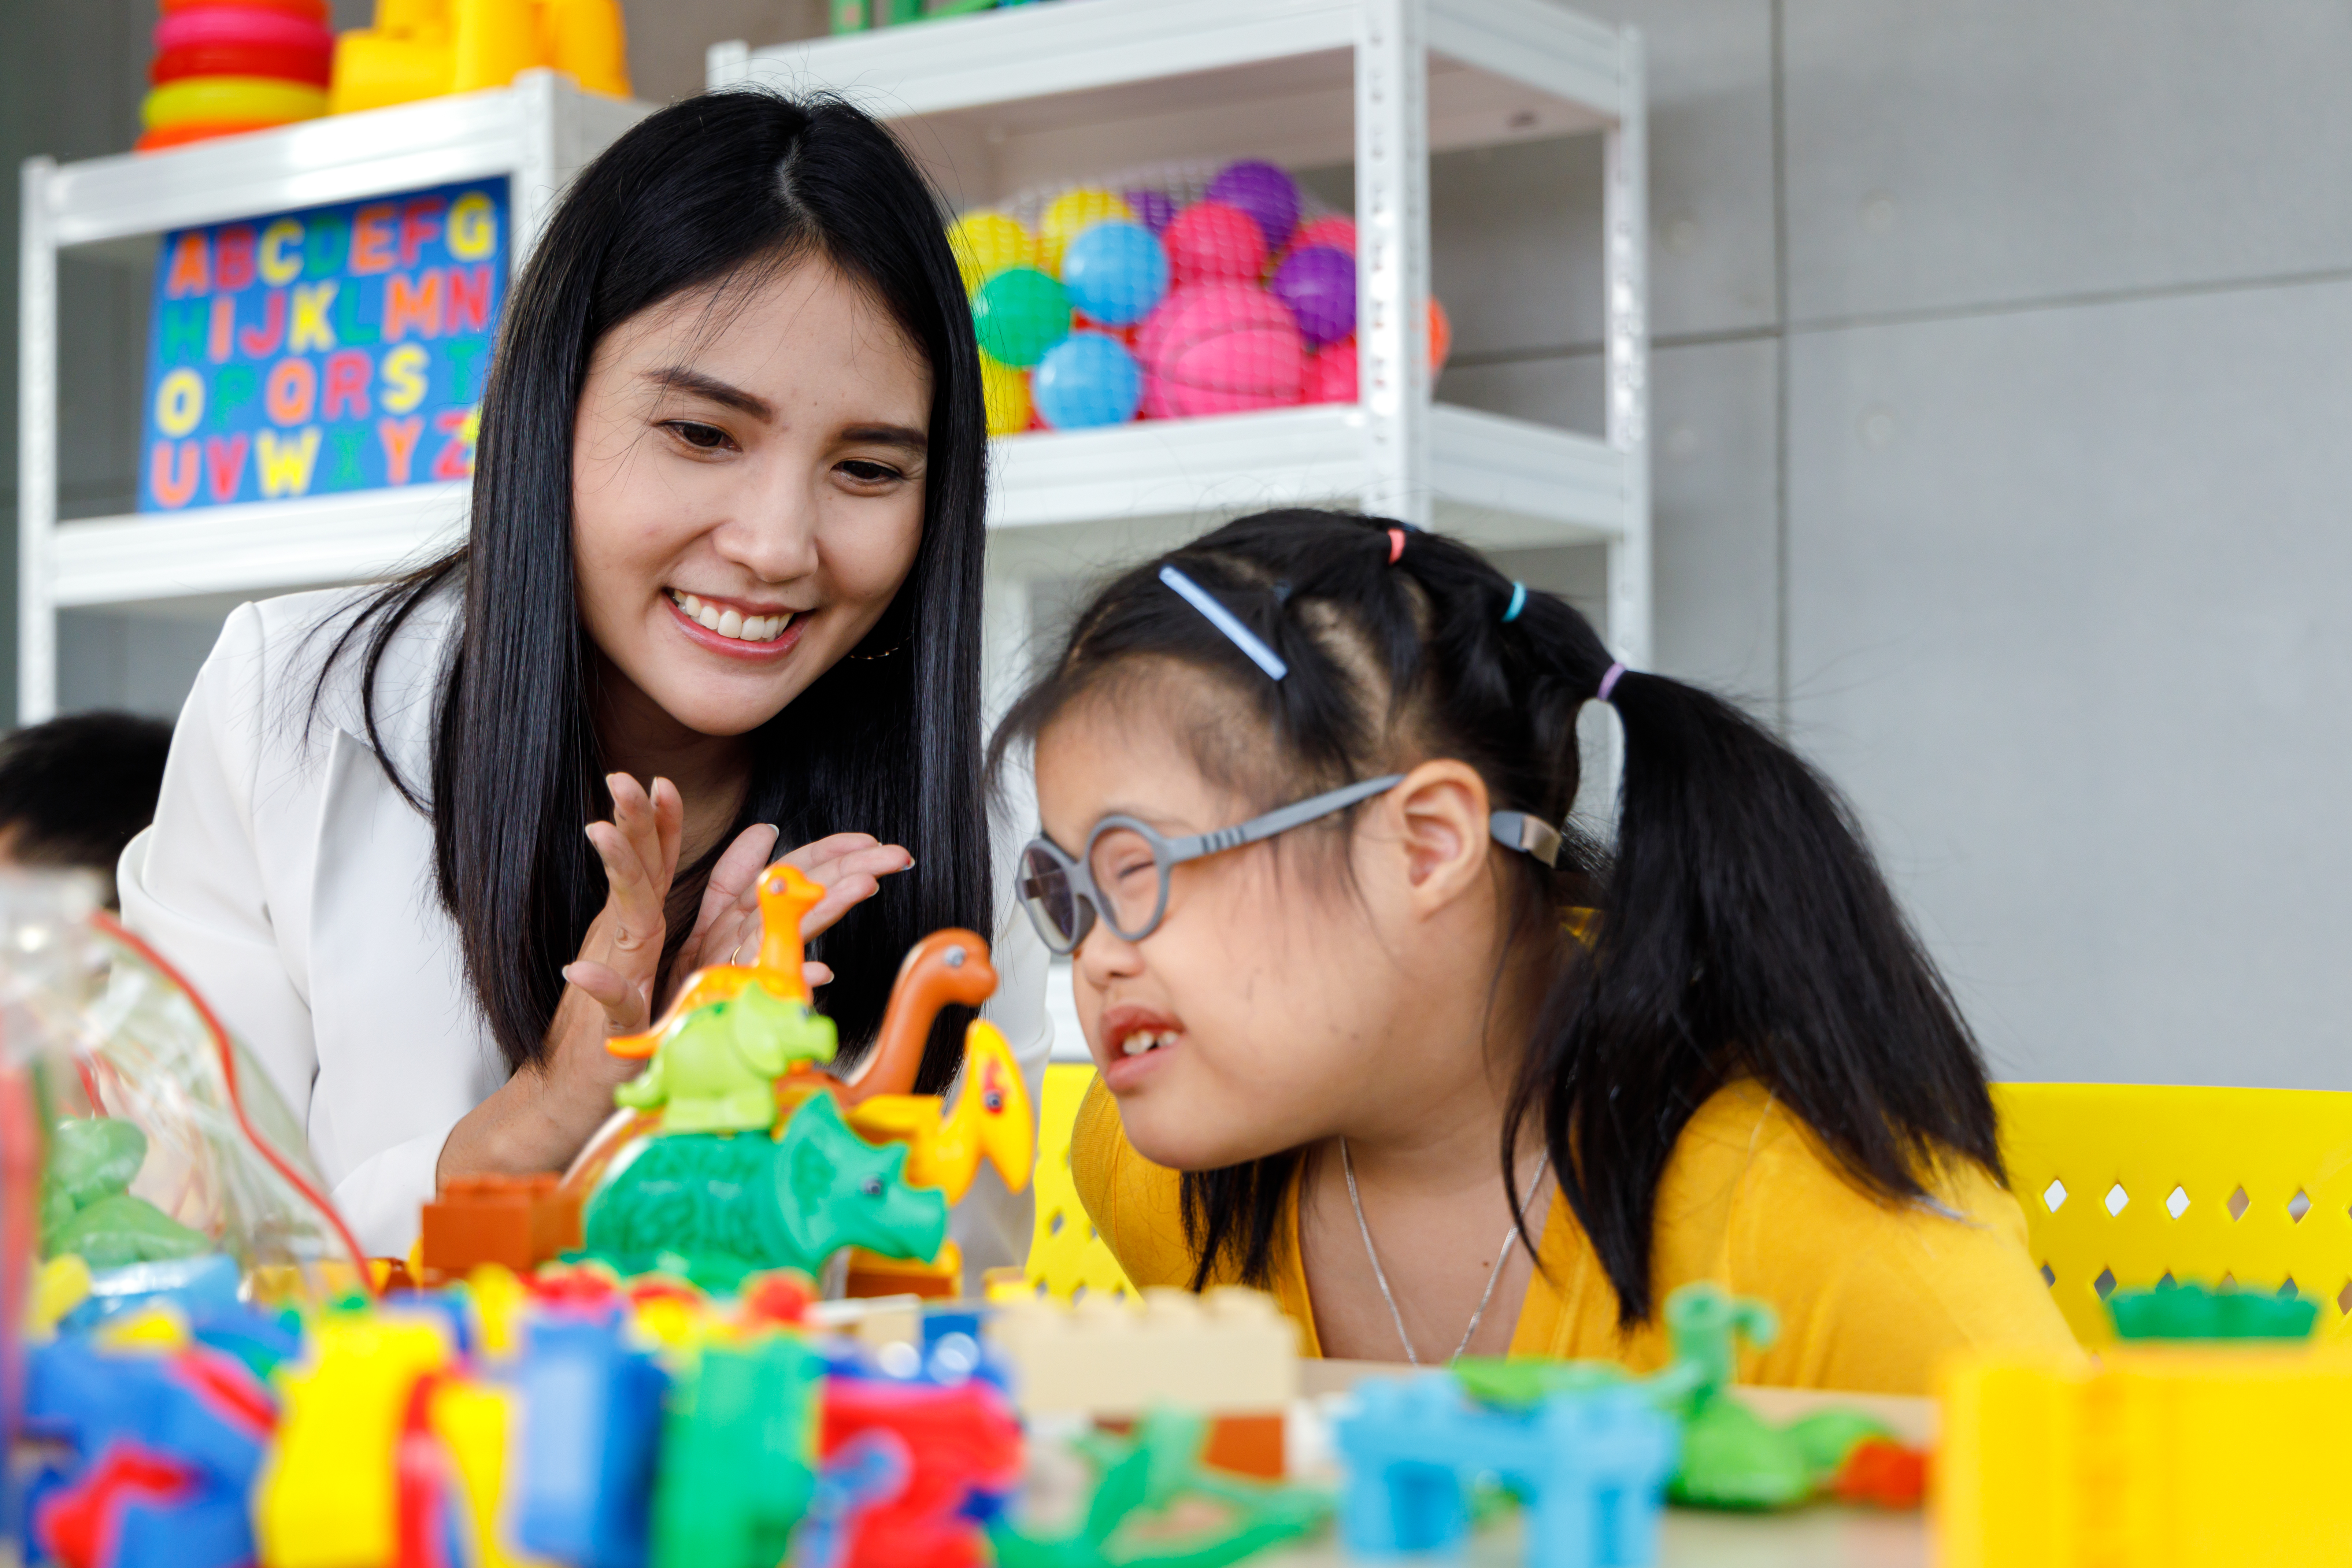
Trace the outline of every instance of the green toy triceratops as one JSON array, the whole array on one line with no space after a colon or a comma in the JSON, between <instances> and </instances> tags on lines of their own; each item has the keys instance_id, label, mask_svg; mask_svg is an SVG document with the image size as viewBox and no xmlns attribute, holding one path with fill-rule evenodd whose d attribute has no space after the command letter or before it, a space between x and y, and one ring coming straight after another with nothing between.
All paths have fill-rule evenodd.
<instances>
[{"instance_id":1,"label":"green toy triceratops","mask_svg":"<svg viewBox=\"0 0 2352 1568\"><path fill-rule=\"evenodd\" d=\"M773 1127L778 1112L772 1083L797 1063L830 1063L838 1046L835 1024L800 1001L777 997L762 984L752 982L730 997L696 1007L657 1038L646 1071L614 1089L615 1103L628 1109L662 1111L662 1130L668 1132L764 1131Z\"/></svg>"},{"instance_id":2,"label":"green toy triceratops","mask_svg":"<svg viewBox=\"0 0 2352 1568\"><path fill-rule=\"evenodd\" d=\"M152 1204L128 1192L146 1158L148 1144L142 1130L128 1120L94 1117L64 1119L53 1129L39 1205L44 1255L76 1254L95 1269L135 1263L194 1257L214 1249L205 1234L173 1220Z\"/></svg>"}]
</instances>

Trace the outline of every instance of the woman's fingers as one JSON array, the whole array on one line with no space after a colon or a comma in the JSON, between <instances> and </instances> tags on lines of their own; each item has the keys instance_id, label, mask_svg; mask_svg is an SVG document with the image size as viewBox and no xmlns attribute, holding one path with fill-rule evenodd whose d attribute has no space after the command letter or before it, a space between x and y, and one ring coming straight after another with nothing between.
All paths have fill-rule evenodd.
<instances>
[{"instance_id":1,"label":"woman's fingers","mask_svg":"<svg viewBox=\"0 0 2352 1568\"><path fill-rule=\"evenodd\" d=\"M908 869L914 862L905 850L895 846L874 845L839 857L826 868L827 876L817 879L826 889L821 900L802 918L802 935L805 941L825 931L851 908L877 892L881 878Z\"/></svg>"},{"instance_id":2,"label":"woman's fingers","mask_svg":"<svg viewBox=\"0 0 2352 1568\"><path fill-rule=\"evenodd\" d=\"M682 845L684 812L682 797L674 784L666 778L656 776L652 788L651 798L658 843L659 884L665 897L675 877Z\"/></svg>"},{"instance_id":3,"label":"woman's fingers","mask_svg":"<svg viewBox=\"0 0 2352 1568\"><path fill-rule=\"evenodd\" d=\"M829 984L834 979L834 972L825 964L813 960L803 963L804 980L812 989Z\"/></svg>"},{"instance_id":4,"label":"woman's fingers","mask_svg":"<svg viewBox=\"0 0 2352 1568\"><path fill-rule=\"evenodd\" d=\"M585 830L605 869L608 884L605 938L610 955L624 957L631 968L651 965L657 961L664 932L662 890L656 888L636 848L621 828L611 823L591 824Z\"/></svg>"},{"instance_id":5,"label":"woman's fingers","mask_svg":"<svg viewBox=\"0 0 2352 1568\"><path fill-rule=\"evenodd\" d=\"M781 834L773 825L757 824L741 832L714 865L697 918L697 933L702 932L730 911L756 910L758 880Z\"/></svg>"},{"instance_id":6,"label":"woman's fingers","mask_svg":"<svg viewBox=\"0 0 2352 1568\"><path fill-rule=\"evenodd\" d=\"M566 983L583 992L619 1021L625 1021L635 994L625 979L607 965L589 960L580 960L565 966L561 972Z\"/></svg>"}]
</instances>

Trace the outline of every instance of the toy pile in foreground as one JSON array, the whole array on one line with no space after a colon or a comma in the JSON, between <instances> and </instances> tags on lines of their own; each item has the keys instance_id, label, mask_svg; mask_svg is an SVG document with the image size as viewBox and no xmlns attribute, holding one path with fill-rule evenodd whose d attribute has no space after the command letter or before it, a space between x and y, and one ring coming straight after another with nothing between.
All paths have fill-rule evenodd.
<instances>
[{"instance_id":1,"label":"toy pile in foreground","mask_svg":"<svg viewBox=\"0 0 2352 1568\"><path fill-rule=\"evenodd\" d=\"M1271 163L1245 159L1210 170L1177 169L1122 181L1035 195L961 216L949 234L973 307L992 435L1035 427L1069 429L1358 399L1356 228L1350 218L1315 211L1291 175ZM1429 374L1443 368L1451 339L1443 308L1428 303Z\"/></svg>"},{"instance_id":2,"label":"toy pile in foreground","mask_svg":"<svg viewBox=\"0 0 2352 1568\"><path fill-rule=\"evenodd\" d=\"M1129 1441L1097 1434L1043 1451L1024 1437L1008 1392L1012 1375L973 1310L936 1307L885 1333L891 1313L868 1316L866 1340L831 1331L804 1277L783 1271L746 1276L723 1298L659 1274L626 1279L596 1265L550 1265L528 1276L484 1264L464 1283L300 1314L213 1301L164 1302L35 1345L29 1358L26 1426L37 1461L28 1512L31 1558L81 1568L203 1568L556 1563L580 1568L761 1568L849 1564L1162 1564L1210 1568L1318 1526L1328 1508L1315 1493L1201 1469L1201 1422L1154 1410ZM1042 1472L1078 1478L1060 1497L1022 1498L1034 1455Z\"/></svg>"}]
</instances>

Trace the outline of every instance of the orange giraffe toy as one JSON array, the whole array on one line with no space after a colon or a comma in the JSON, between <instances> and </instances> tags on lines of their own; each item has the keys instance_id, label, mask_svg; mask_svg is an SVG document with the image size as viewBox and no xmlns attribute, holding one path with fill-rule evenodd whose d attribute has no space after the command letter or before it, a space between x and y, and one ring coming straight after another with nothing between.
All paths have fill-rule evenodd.
<instances>
[{"instance_id":1,"label":"orange giraffe toy","mask_svg":"<svg viewBox=\"0 0 2352 1568\"><path fill-rule=\"evenodd\" d=\"M941 1097L904 1094L876 1095L852 1107L846 1116L851 1127L869 1142L900 1142L911 1147L903 1175L909 1184L939 1188L951 1205L962 1200L983 1158L995 1166L1012 1193L1024 1190L1034 1161L1035 1122L1024 1079L1003 1034L984 1020L974 1020L966 1033L963 1087L952 1111L944 1114Z\"/></svg>"}]
</instances>

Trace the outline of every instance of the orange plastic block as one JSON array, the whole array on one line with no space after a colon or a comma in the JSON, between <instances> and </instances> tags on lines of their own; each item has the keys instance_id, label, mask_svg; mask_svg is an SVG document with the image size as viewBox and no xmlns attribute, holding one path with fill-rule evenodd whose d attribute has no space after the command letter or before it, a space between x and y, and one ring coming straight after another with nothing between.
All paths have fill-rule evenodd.
<instances>
[{"instance_id":1,"label":"orange plastic block","mask_svg":"<svg viewBox=\"0 0 2352 1568\"><path fill-rule=\"evenodd\" d=\"M2194 1568L2221 1563L2352 1563L2352 1493L2339 1474L2343 1414L2352 1407L2352 1354L2241 1348L2237 1350L2114 1350L2100 1366L2001 1356L1975 1357L1948 1368L1943 1382L1942 1438L1930 1477L1940 1568Z\"/></svg>"},{"instance_id":2,"label":"orange plastic block","mask_svg":"<svg viewBox=\"0 0 2352 1568\"><path fill-rule=\"evenodd\" d=\"M935 1262L890 1258L860 1247L851 1249L844 1296L854 1300L910 1295L927 1299L955 1300L962 1295L962 1268L960 1249L952 1240L944 1243Z\"/></svg>"},{"instance_id":3,"label":"orange plastic block","mask_svg":"<svg viewBox=\"0 0 2352 1568\"><path fill-rule=\"evenodd\" d=\"M422 1211L420 1251L425 1286L438 1285L466 1275L481 1263L495 1263L521 1274L582 1245L581 1205L578 1196L562 1194L554 1174L522 1176L486 1175L451 1180Z\"/></svg>"}]
</instances>

